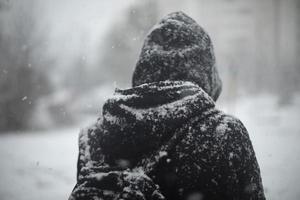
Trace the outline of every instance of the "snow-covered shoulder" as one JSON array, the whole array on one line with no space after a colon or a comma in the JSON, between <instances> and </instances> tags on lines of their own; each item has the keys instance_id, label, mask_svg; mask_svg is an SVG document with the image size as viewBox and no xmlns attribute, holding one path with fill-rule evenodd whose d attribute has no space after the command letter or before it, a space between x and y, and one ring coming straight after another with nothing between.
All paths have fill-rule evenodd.
<instances>
[{"instance_id":1,"label":"snow-covered shoulder","mask_svg":"<svg viewBox=\"0 0 300 200\"><path fill-rule=\"evenodd\" d=\"M238 136L249 137L248 134L248 132L246 128L242 122L236 117L232 115L226 114L221 111L220 112L221 116L222 116L220 121L216 127L216 132L220 134L225 134L225 133L229 136L234 136L234 135Z\"/></svg>"}]
</instances>

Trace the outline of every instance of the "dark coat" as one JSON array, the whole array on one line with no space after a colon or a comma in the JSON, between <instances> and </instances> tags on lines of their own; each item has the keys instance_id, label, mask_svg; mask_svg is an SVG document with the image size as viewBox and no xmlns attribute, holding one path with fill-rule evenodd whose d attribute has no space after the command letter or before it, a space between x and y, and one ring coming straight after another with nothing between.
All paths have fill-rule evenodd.
<instances>
[{"instance_id":1,"label":"dark coat","mask_svg":"<svg viewBox=\"0 0 300 200\"><path fill-rule=\"evenodd\" d=\"M189 195L201 194L206 199L215 199L230 200L265 199L259 169L247 131L239 120L216 109L214 102L205 91L196 85L189 82L169 81L156 83L146 84L126 90L118 90L112 98L107 101L103 107L103 117L93 126L86 130L81 131L79 143L78 182L72 194L73 199L93 199L92 197L101 197L105 199L120 199L122 194L125 199L161 199L165 198L169 200L186 199Z\"/></svg>"},{"instance_id":2,"label":"dark coat","mask_svg":"<svg viewBox=\"0 0 300 200\"><path fill-rule=\"evenodd\" d=\"M81 131L79 141L79 150L77 183L71 195L70 200L90 200L94 199L113 200L119 199L136 200L198 200L202 199L211 200L265 200L258 164L246 129L239 120L222 112L215 108L215 103L221 91L221 82L218 75L211 41L207 33L192 19L180 11L168 15L157 24L147 36L133 76L133 87L125 90L116 90L115 95L106 102L103 107L103 114L93 126Z\"/></svg>"}]
</instances>

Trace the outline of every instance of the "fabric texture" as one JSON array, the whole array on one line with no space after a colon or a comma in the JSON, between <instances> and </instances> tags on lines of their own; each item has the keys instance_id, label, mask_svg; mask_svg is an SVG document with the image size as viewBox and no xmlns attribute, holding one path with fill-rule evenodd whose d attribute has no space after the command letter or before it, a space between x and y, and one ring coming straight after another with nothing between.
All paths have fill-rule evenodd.
<instances>
[{"instance_id":1,"label":"fabric texture","mask_svg":"<svg viewBox=\"0 0 300 200\"><path fill-rule=\"evenodd\" d=\"M247 130L239 120L218 110L215 106L215 101L221 92L221 84L217 72L211 42L208 36L200 26L193 20L181 12L172 13L161 20L158 25L154 27L147 37L133 76L133 87L128 89L116 89L115 94L104 103L101 115L94 125L80 132L77 183L72 192L69 200L90 200L94 199L113 200L121 199L130 200L246 200L252 199L261 200L265 199L259 167L255 155Z\"/></svg>"},{"instance_id":2,"label":"fabric texture","mask_svg":"<svg viewBox=\"0 0 300 200\"><path fill-rule=\"evenodd\" d=\"M217 99L221 91L222 84L217 71L216 61L211 40L209 36L202 27L197 24L194 20L182 12L177 12L169 14L165 17L156 25L152 29L146 38L132 78L133 87L145 83L169 80L189 81L197 84L215 100Z\"/></svg>"},{"instance_id":3,"label":"fabric texture","mask_svg":"<svg viewBox=\"0 0 300 200\"><path fill-rule=\"evenodd\" d=\"M155 83L145 84L126 90L117 90L114 96L106 101L103 107L103 115L94 126L81 132L80 139L80 149L78 167L78 182L72 194L72 199L93 199L93 197L101 197L105 199L124 198L124 193L132 193L128 199L185 199L190 195L196 192L200 193L205 199L264 199L263 191L259 169L248 133L243 125L239 120L216 109L214 102L208 94L198 86L190 82L174 81L164 81ZM132 177L135 181L128 181L127 176Z\"/></svg>"}]
</instances>

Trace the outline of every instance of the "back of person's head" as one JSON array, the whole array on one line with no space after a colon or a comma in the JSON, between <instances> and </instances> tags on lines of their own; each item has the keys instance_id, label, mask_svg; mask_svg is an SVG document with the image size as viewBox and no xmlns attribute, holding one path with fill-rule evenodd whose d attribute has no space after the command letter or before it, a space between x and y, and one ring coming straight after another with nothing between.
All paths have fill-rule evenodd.
<instances>
[{"instance_id":1,"label":"back of person's head","mask_svg":"<svg viewBox=\"0 0 300 200\"><path fill-rule=\"evenodd\" d=\"M211 40L207 33L191 18L182 12L174 12L165 17L156 25L152 29L146 38L138 61L133 75L132 84L134 86L146 83L170 80L190 81L197 84L215 100L217 100L222 88L222 84L217 71L215 58Z\"/></svg>"}]
</instances>

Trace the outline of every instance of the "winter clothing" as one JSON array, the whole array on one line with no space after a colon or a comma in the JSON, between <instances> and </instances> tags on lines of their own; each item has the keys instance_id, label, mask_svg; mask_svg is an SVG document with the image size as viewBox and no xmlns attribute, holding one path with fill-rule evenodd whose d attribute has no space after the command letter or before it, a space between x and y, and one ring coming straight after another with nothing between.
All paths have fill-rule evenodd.
<instances>
[{"instance_id":1,"label":"winter clothing","mask_svg":"<svg viewBox=\"0 0 300 200\"><path fill-rule=\"evenodd\" d=\"M77 183L71 195L70 200L110 199L145 200L183 200L187 199L230 200L265 199L259 168L247 131L239 120L216 109L214 100L219 96L221 88L215 65L210 39L200 26L182 12L170 14L159 23L148 36L143 49L133 77L133 88L123 90L117 89L113 97L107 100L103 107L102 115L94 125L80 133Z\"/></svg>"},{"instance_id":2,"label":"winter clothing","mask_svg":"<svg viewBox=\"0 0 300 200\"><path fill-rule=\"evenodd\" d=\"M215 58L213 50L213 46L210 38L203 28L198 25L194 20L182 12L176 12L170 14L165 17L156 25L153 28L146 38L138 61L133 76L132 82L134 86L141 85L139 84L168 80L190 81L197 84L215 100L217 99L221 91L222 84L217 71Z\"/></svg>"},{"instance_id":3,"label":"winter clothing","mask_svg":"<svg viewBox=\"0 0 300 200\"><path fill-rule=\"evenodd\" d=\"M136 196L128 199L152 199L154 195L163 196L167 199L183 199L194 192L200 192L207 199L264 199L259 169L247 131L239 120L225 114L215 108L214 101L198 86L189 82L169 81L145 84L126 90L117 90L114 96L106 102L103 108L103 117L92 127L80 134L80 150L78 168L78 183L73 192L74 199L91 199L94 195L100 197L106 192L113 197L103 199L113 199L124 194L123 190L141 194L140 198ZM146 180L146 187L151 189L130 189L126 187L134 188L135 184L139 185L138 180L134 180L131 184L125 178L137 174L136 170L142 172L142 176L135 176ZM127 167L135 171L126 171ZM159 190L154 184L159 184Z\"/></svg>"}]
</instances>

